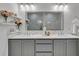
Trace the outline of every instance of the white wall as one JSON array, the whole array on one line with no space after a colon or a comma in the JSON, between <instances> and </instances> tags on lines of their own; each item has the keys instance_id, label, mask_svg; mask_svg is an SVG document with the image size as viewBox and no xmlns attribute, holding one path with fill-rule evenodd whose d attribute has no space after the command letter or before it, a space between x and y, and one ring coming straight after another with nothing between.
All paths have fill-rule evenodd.
<instances>
[{"instance_id":1,"label":"white wall","mask_svg":"<svg viewBox=\"0 0 79 59\"><path fill-rule=\"evenodd\" d=\"M18 5L14 3L0 3L0 10L9 10L13 12L18 14L18 7L17 9ZM3 22L4 20L4 19L1 15L0 17L0 22ZM10 19L10 18L9 17L9 19Z\"/></svg>"},{"instance_id":2,"label":"white wall","mask_svg":"<svg viewBox=\"0 0 79 59\"><path fill-rule=\"evenodd\" d=\"M18 13L18 7L17 9L18 5L15 3L0 3L0 10L10 10L16 13Z\"/></svg>"},{"instance_id":3,"label":"white wall","mask_svg":"<svg viewBox=\"0 0 79 59\"><path fill-rule=\"evenodd\" d=\"M75 18L75 17L79 18L79 3L72 3L68 4L69 8L67 9L69 9L67 13L65 10L64 15L64 32L67 33L71 33L72 31L72 22ZM51 6L52 7L56 4L38 4L37 7L38 5L37 10L52 10Z\"/></svg>"},{"instance_id":4,"label":"white wall","mask_svg":"<svg viewBox=\"0 0 79 59\"><path fill-rule=\"evenodd\" d=\"M65 31L64 32L68 33L66 32L71 33L72 31L72 21L76 18L74 17L78 17L79 19L79 4L75 3L71 4L67 4L69 5L69 12L65 12L64 15L64 29Z\"/></svg>"},{"instance_id":5,"label":"white wall","mask_svg":"<svg viewBox=\"0 0 79 59\"><path fill-rule=\"evenodd\" d=\"M64 32L67 33L71 33L72 31L72 21L75 17L79 17L79 4L75 3L77 4L71 3L73 4L68 4L69 8L69 11L64 13ZM22 13L18 13L18 8L17 9L18 5L14 3L9 4L7 3L0 3L0 10L4 9L8 9L13 11L13 12L17 13L17 14L22 15ZM52 10L52 8L54 4L35 4L37 8L37 10ZM1 22L1 17L0 20ZM20 16L20 17L21 17L22 16Z\"/></svg>"}]
</instances>

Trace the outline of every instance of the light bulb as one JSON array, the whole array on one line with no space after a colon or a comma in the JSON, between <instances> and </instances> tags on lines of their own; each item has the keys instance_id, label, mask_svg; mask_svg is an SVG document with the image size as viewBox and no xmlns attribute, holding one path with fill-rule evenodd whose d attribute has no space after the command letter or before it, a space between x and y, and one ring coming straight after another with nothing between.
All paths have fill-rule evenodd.
<instances>
[{"instance_id":1,"label":"light bulb","mask_svg":"<svg viewBox=\"0 0 79 59\"><path fill-rule=\"evenodd\" d=\"M57 11L58 9L58 5L56 4L53 9L55 10L53 11Z\"/></svg>"},{"instance_id":2,"label":"light bulb","mask_svg":"<svg viewBox=\"0 0 79 59\"><path fill-rule=\"evenodd\" d=\"M63 11L64 9L64 5L60 5L59 7L59 11Z\"/></svg>"},{"instance_id":3,"label":"light bulb","mask_svg":"<svg viewBox=\"0 0 79 59\"><path fill-rule=\"evenodd\" d=\"M31 10L30 9L29 5L25 5L26 12L27 11Z\"/></svg>"},{"instance_id":4,"label":"light bulb","mask_svg":"<svg viewBox=\"0 0 79 59\"><path fill-rule=\"evenodd\" d=\"M36 9L35 5L30 5L31 9L32 10L36 10Z\"/></svg>"},{"instance_id":5,"label":"light bulb","mask_svg":"<svg viewBox=\"0 0 79 59\"><path fill-rule=\"evenodd\" d=\"M68 5L66 4L64 8L64 11L68 11Z\"/></svg>"},{"instance_id":6,"label":"light bulb","mask_svg":"<svg viewBox=\"0 0 79 59\"><path fill-rule=\"evenodd\" d=\"M20 5L21 11L25 11L25 9L23 5Z\"/></svg>"}]
</instances>

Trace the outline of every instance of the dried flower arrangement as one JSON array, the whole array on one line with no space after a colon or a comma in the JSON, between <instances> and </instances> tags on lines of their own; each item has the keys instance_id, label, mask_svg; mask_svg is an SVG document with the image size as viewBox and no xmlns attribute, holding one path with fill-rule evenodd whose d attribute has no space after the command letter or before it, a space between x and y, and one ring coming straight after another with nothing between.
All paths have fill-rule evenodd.
<instances>
[{"instance_id":1,"label":"dried flower arrangement","mask_svg":"<svg viewBox=\"0 0 79 59\"><path fill-rule=\"evenodd\" d=\"M1 10L0 12L1 16L3 16L4 17L6 22L7 22L7 18L10 16L14 16L12 15L16 16L15 15L13 12L6 10Z\"/></svg>"},{"instance_id":2,"label":"dried flower arrangement","mask_svg":"<svg viewBox=\"0 0 79 59\"><path fill-rule=\"evenodd\" d=\"M19 28L22 23L22 19L20 18L16 18L15 24L18 26L18 30Z\"/></svg>"}]
</instances>

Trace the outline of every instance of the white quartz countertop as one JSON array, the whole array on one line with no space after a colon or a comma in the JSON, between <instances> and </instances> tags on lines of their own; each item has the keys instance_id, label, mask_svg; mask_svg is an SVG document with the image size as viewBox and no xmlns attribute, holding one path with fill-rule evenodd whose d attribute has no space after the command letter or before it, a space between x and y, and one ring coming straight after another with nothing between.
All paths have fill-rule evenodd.
<instances>
[{"instance_id":1,"label":"white quartz countertop","mask_svg":"<svg viewBox=\"0 0 79 59\"><path fill-rule=\"evenodd\" d=\"M78 40L79 36L77 36L70 34L61 34L63 35L59 34L61 35L56 34L48 36L42 35L32 35L20 34L16 34L12 35L8 35L10 36L7 38L12 39L66 39L64 38L68 39L66 38L70 39L68 38L75 39L77 38Z\"/></svg>"}]
</instances>

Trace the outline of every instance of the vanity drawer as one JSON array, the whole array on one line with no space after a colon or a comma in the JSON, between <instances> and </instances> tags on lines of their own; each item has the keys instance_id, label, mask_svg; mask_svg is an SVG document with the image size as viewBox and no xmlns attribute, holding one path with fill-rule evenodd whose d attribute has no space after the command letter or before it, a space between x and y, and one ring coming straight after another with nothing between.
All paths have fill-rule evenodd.
<instances>
[{"instance_id":1,"label":"vanity drawer","mask_svg":"<svg viewBox=\"0 0 79 59\"><path fill-rule=\"evenodd\" d=\"M52 56L52 53L36 53L36 56Z\"/></svg>"},{"instance_id":2,"label":"vanity drawer","mask_svg":"<svg viewBox=\"0 0 79 59\"><path fill-rule=\"evenodd\" d=\"M50 45L48 44L44 44L46 45L43 44L41 45L36 45L36 51L52 51L52 48L53 50L51 43Z\"/></svg>"},{"instance_id":3,"label":"vanity drawer","mask_svg":"<svg viewBox=\"0 0 79 59\"><path fill-rule=\"evenodd\" d=\"M36 40L36 43L52 43L52 40Z\"/></svg>"}]
</instances>

